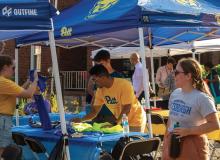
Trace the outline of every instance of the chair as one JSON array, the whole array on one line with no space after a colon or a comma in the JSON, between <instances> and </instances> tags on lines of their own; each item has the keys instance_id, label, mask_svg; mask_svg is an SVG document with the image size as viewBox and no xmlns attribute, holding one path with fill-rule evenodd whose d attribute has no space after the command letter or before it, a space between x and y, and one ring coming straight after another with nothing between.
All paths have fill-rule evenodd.
<instances>
[{"instance_id":1,"label":"chair","mask_svg":"<svg viewBox=\"0 0 220 160\"><path fill-rule=\"evenodd\" d=\"M215 156L219 154L220 142L220 130L216 130L216 131L211 132L207 134L207 136L209 140L209 147L211 152L210 155L210 160L212 160Z\"/></svg>"},{"instance_id":2,"label":"chair","mask_svg":"<svg viewBox=\"0 0 220 160\"><path fill-rule=\"evenodd\" d=\"M49 154L47 153L46 149L43 144L39 141L36 140L36 139L29 137L25 137L25 139L24 139L26 144L29 146L33 153L36 159L39 160L39 158L37 154L42 153L44 153L47 158L49 158Z\"/></svg>"},{"instance_id":3,"label":"chair","mask_svg":"<svg viewBox=\"0 0 220 160\"><path fill-rule=\"evenodd\" d=\"M156 159L157 154L161 141L159 138L148 138L150 139L141 140L137 140L128 144L124 149L124 150L121 155L119 160L134 160L138 159L142 160L150 158L149 155L150 154L154 152L155 152L154 157L153 155L153 160Z\"/></svg>"},{"instance_id":4,"label":"chair","mask_svg":"<svg viewBox=\"0 0 220 160\"><path fill-rule=\"evenodd\" d=\"M25 134L17 132L12 132L12 138L14 142L18 145L25 146L26 144L24 140L25 136L26 138Z\"/></svg>"},{"instance_id":5,"label":"chair","mask_svg":"<svg viewBox=\"0 0 220 160\"><path fill-rule=\"evenodd\" d=\"M154 136L157 136L161 138L162 141L163 139L163 137L166 131L166 124L162 116L158 114L153 113L152 112L151 117L152 131Z\"/></svg>"},{"instance_id":6,"label":"chair","mask_svg":"<svg viewBox=\"0 0 220 160\"><path fill-rule=\"evenodd\" d=\"M22 155L22 148L20 146L14 145L9 145L11 146L7 146L4 150L1 156L2 159L7 160L21 160L22 158L21 159Z\"/></svg>"}]
</instances>

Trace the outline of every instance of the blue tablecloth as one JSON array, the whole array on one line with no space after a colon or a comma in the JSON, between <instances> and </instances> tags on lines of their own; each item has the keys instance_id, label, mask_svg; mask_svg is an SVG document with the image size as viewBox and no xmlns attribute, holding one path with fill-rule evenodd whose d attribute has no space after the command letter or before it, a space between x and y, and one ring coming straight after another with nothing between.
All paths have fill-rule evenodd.
<instances>
[{"instance_id":1,"label":"blue tablecloth","mask_svg":"<svg viewBox=\"0 0 220 160\"><path fill-rule=\"evenodd\" d=\"M65 113L65 118L67 121L71 119L72 118L81 118L87 113L83 112L81 112L77 114ZM27 115L23 116L19 116L19 125L27 125L28 123L28 121L31 116L31 115ZM60 121L60 114L58 113L49 113L50 119L52 121ZM32 116L33 120L36 121L40 121L38 114L34 114L36 115L32 115ZM16 119L14 115L13 118L13 125L16 125Z\"/></svg>"},{"instance_id":2,"label":"blue tablecloth","mask_svg":"<svg viewBox=\"0 0 220 160\"><path fill-rule=\"evenodd\" d=\"M78 138L69 138L70 155L72 159L77 160L95 160L94 156L97 151L97 144L101 142L102 144L102 148L110 152L113 148L116 142L123 135L122 133L119 133L115 134L105 134L101 136L96 134L94 135L85 135L84 137ZM54 130L45 131L39 128L31 128L30 126L24 125L26 126L13 127L12 131L20 132L23 133L28 136L35 138L39 140L43 143L46 148L48 153L50 153L52 149L55 145L59 138L60 137L53 134ZM28 147L24 147L24 152L23 150L25 160L30 160L34 159L34 158ZM137 133L133 132L134 133L130 133L130 135L141 135L147 137L149 136L141 133ZM43 155L40 155L40 160L41 158L43 160L47 158Z\"/></svg>"}]
</instances>

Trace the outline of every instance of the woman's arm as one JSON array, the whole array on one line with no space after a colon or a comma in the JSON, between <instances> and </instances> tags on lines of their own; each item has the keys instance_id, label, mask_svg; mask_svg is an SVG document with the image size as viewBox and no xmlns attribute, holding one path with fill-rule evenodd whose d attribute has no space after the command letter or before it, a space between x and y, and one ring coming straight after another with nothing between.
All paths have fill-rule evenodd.
<instances>
[{"instance_id":1,"label":"woman's arm","mask_svg":"<svg viewBox=\"0 0 220 160\"><path fill-rule=\"evenodd\" d=\"M218 115L217 117L217 113L212 113L208 115L205 118L207 122L199 126L190 128L178 128L174 129L174 133L178 135L180 136L178 137L183 137L189 135L199 135L208 133L213 131L216 130L220 129Z\"/></svg>"}]
</instances>

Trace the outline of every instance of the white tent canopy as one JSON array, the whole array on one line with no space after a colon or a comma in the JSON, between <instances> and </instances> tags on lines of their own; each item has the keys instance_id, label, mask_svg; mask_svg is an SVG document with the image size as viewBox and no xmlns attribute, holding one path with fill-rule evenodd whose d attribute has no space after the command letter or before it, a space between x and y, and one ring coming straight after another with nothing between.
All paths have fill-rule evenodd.
<instances>
[{"instance_id":1,"label":"white tent canopy","mask_svg":"<svg viewBox=\"0 0 220 160\"><path fill-rule=\"evenodd\" d=\"M98 51L104 49L109 51L111 56L111 59L125 59L130 57L132 53L136 52L139 53L140 53L140 47L116 47L118 48L110 49L106 48L102 48L97 50L92 51L91 59L92 58L94 58ZM182 49L171 49L156 47L158 48L154 48L152 52L153 52L154 57L160 57L172 55L177 54L189 54L189 52ZM150 57L150 49L146 47L145 49L146 57Z\"/></svg>"},{"instance_id":2,"label":"white tent canopy","mask_svg":"<svg viewBox=\"0 0 220 160\"><path fill-rule=\"evenodd\" d=\"M216 51L220 50L220 45L218 46L216 45L218 44L214 43L218 41L205 40L206 41L197 41L193 44L182 43L180 44L170 45L159 47L157 47L153 48L152 53L153 51L153 57L164 57L177 55L192 54L192 49L196 49L196 54L199 54L211 51ZM111 59L124 59L129 58L131 54L135 52L140 53L140 47L117 47L112 49L110 48L103 48L92 51L91 59L92 58L94 58L98 51L103 49L109 51L111 56ZM150 52L150 50L147 46L145 49L145 56L147 57L151 57Z\"/></svg>"}]
</instances>

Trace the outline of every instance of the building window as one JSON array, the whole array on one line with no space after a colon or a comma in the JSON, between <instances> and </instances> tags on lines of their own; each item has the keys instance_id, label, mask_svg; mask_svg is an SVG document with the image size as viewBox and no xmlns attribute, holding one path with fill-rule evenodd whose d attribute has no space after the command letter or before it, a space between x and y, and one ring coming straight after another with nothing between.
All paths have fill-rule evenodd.
<instances>
[{"instance_id":1,"label":"building window","mask_svg":"<svg viewBox=\"0 0 220 160\"><path fill-rule=\"evenodd\" d=\"M41 46L34 46L34 50L35 62L36 65L35 65L38 72L42 71L41 70Z\"/></svg>"}]
</instances>

